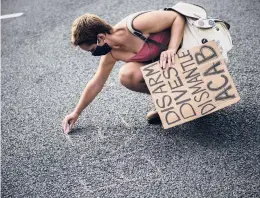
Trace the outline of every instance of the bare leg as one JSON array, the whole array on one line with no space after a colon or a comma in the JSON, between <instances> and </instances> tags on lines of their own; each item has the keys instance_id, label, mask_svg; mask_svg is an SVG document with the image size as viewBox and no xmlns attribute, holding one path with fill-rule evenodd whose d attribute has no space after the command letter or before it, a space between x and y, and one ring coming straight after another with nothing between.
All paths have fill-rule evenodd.
<instances>
[{"instance_id":1,"label":"bare leg","mask_svg":"<svg viewBox=\"0 0 260 198\"><path fill-rule=\"evenodd\" d=\"M150 94L150 93L145 83L145 81L142 75L140 67L144 65L143 63L134 62L130 62L128 63L127 63L120 68L119 74L119 78L122 85L131 90L137 92Z\"/></svg>"},{"instance_id":2,"label":"bare leg","mask_svg":"<svg viewBox=\"0 0 260 198\"><path fill-rule=\"evenodd\" d=\"M150 94L150 93L146 85L143 77L141 71L140 67L144 65L145 64L134 62L129 62L122 66L119 73L119 76L121 84L125 86L127 88L133 91ZM147 121L151 124L159 124L161 123L158 112L154 109L148 113L146 117Z\"/></svg>"}]
</instances>

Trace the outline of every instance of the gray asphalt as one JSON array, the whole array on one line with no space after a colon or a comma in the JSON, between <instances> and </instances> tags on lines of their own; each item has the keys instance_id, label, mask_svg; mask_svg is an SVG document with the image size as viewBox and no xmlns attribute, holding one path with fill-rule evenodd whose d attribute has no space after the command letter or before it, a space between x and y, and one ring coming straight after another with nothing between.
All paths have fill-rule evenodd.
<instances>
[{"instance_id":1,"label":"gray asphalt","mask_svg":"<svg viewBox=\"0 0 260 198\"><path fill-rule=\"evenodd\" d=\"M70 28L74 19L86 12L97 14L113 24L129 14L142 10L155 9L171 6L179 1L162 0L126 1L115 0L111 1L92 0L82 1L59 0L55 1L25 0L2 0L2 15L23 12L23 16L16 18L2 20L1 79L1 137L2 159L1 192L2 197L152 197L260 197L260 129L259 105L260 91L260 57L260 30L260 0L241 1L214 0L199 0L189 1L207 8L209 15L225 19L231 24L231 33L234 43L234 47L229 55L230 59L229 70L242 99L239 103L194 121L166 130L161 127L147 124L145 118L146 112L151 108L151 101L148 96L129 91L120 85L117 75L122 61L116 65L103 91L81 115L71 135L64 136L61 126L62 118L74 109L85 86L96 71L99 58L92 57L87 53L70 47Z\"/></svg>"}]
</instances>

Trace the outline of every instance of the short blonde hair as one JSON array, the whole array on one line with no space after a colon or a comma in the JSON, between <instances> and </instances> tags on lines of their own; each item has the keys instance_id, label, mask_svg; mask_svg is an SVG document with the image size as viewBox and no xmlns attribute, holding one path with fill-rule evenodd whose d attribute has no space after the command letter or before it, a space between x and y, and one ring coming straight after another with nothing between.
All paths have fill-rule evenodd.
<instances>
[{"instance_id":1,"label":"short blonde hair","mask_svg":"<svg viewBox=\"0 0 260 198\"><path fill-rule=\"evenodd\" d=\"M85 43L90 45L97 42L97 35L100 33L106 33L110 34L111 29L112 31L112 26L96 15L92 14L86 13L75 20L72 25L72 29L71 40L72 44L76 46Z\"/></svg>"}]
</instances>

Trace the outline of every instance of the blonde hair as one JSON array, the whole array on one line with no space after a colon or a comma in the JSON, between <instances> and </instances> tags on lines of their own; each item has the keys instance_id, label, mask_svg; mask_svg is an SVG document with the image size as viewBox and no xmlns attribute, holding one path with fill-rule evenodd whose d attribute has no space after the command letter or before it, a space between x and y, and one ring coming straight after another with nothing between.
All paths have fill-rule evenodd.
<instances>
[{"instance_id":1,"label":"blonde hair","mask_svg":"<svg viewBox=\"0 0 260 198\"><path fill-rule=\"evenodd\" d=\"M97 35L100 33L106 33L110 34L110 30L112 30L112 26L96 15L92 14L86 13L75 20L72 25L72 29L71 40L72 44L76 46L85 43L90 45L97 42Z\"/></svg>"}]
</instances>

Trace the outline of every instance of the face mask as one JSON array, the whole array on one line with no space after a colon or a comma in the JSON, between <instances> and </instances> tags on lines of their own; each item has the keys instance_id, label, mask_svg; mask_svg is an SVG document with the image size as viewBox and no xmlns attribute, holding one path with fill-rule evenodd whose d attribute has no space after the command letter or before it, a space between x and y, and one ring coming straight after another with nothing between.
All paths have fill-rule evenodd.
<instances>
[{"instance_id":1,"label":"face mask","mask_svg":"<svg viewBox=\"0 0 260 198\"><path fill-rule=\"evenodd\" d=\"M106 43L102 46L98 46L98 44L96 48L92 53L93 56L100 56L105 55L110 52L112 48Z\"/></svg>"}]
</instances>

